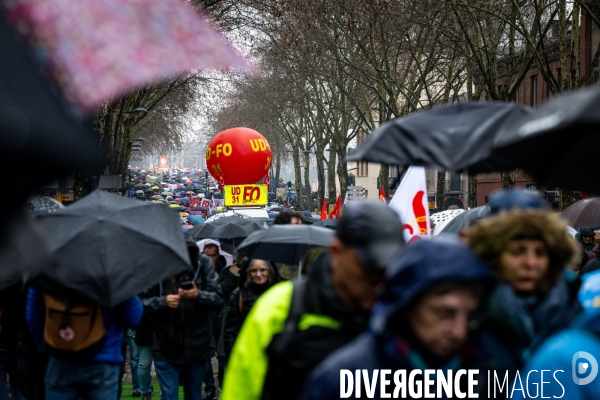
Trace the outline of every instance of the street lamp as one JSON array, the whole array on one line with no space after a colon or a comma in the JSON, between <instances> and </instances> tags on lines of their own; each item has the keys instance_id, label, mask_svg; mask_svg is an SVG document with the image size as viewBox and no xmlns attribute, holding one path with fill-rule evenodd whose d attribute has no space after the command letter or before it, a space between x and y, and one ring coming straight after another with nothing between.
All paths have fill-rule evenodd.
<instances>
[{"instance_id":1,"label":"street lamp","mask_svg":"<svg viewBox=\"0 0 600 400\"><path fill-rule=\"evenodd\" d=\"M124 114L144 114L148 113L148 110L144 108L137 108L133 110L124 111L122 110L124 103L123 105L123 101L121 104L121 108L117 116L117 119L115 125L113 137L113 149L116 144L116 140L118 127L120 122L121 115ZM136 139L140 139L142 138L138 138Z\"/></svg>"}]
</instances>

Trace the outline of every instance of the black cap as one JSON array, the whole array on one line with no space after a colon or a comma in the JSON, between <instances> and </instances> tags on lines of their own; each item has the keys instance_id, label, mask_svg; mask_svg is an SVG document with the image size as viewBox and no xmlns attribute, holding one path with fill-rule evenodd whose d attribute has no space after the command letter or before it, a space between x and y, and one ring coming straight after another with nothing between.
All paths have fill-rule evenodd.
<instances>
[{"instance_id":1,"label":"black cap","mask_svg":"<svg viewBox=\"0 0 600 400\"><path fill-rule=\"evenodd\" d=\"M403 225L397 213L382 203L374 201L351 202L347 207L345 207L336 229L336 236L342 243L355 249L364 268L384 270L405 245L403 234Z\"/></svg>"}]
</instances>

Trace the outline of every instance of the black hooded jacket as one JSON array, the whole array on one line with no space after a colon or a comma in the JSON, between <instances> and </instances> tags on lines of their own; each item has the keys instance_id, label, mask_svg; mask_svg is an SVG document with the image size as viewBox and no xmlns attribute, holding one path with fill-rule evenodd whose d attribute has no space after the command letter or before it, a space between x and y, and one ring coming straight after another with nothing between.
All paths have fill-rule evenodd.
<instances>
[{"instance_id":1,"label":"black hooded jacket","mask_svg":"<svg viewBox=\"0 0 600 400\"><path fill-rule=\"evenodd\" d=\"M291 335L285 332L275 335L267 350L269 357L269 365L263 388L263 399L297 398L301 392L302 387L310 372L328 355L351 341L368 328L368 313L355 312L350 310L341 299L336 292L330 277L331 267L329 254L325 253L316 260L308 276L305 280L295 283L294 292L298 291L302 285L299 308L302 316L313 315L323 315L331 318L340 324L337 328L316 325L294 330ZM293 296L290 310L295 309ZM287 343L281 347L282 340ZM294 317L290 315L288 319Z\"/></svg>"},{"instance_id":2,"label":"black hooded jacket","mask_svg":"<svg viewBox=\"0 0 600 400\"><path fill-rule=\"evenodd\" d=\"M218 283L218 277L214 269L212 261L206 255L198 255L197 267L169 280L163 282L142 295L142 299L145 311L152 319L154 331L153 350L154 359L175 364L185 364L202 359L209 358L214 355L215 345L211 332L210 311L220 309L222 305L221 289ZM176 294L181 283L190 280L195 281L199 294L197 300L190 300L182 299L180 306L176 309L168 308L165 303L167 294Z\"/></svg>"},{"instance_id":3,"label":"black hooded jacket","mask_svg":"<svg viewBox=\"0 0 600 400\"><path fill-rule=\"evenodd\" d=\"M227 265L227 261L225 257L221 255L219 257L219 262L218 260L217 265L214 265L215 270L218 276L220 275L223 270Z\"/></svg>"}]
</instances>

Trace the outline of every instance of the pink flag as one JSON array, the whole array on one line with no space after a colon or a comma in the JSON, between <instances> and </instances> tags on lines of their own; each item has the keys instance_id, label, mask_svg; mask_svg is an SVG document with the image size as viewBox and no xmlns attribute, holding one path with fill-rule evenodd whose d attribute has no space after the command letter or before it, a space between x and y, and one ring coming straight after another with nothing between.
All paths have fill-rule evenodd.
<instances>
[{"instance_id":1,"label":"pink flag","mask_svg":"<svg viewBox=\"0 0 600 400\"><path fill-rule=\"evenodd\" d=\"M194 71L210 68L234 67L246 69L249 65L206 20L184 0L13 0L0 2L0 8L6 8L8 21L28 39L49 75L53 77L66 99L85 112L93 115L100 103L139 87Z\"/></svg>"}]
</instances>

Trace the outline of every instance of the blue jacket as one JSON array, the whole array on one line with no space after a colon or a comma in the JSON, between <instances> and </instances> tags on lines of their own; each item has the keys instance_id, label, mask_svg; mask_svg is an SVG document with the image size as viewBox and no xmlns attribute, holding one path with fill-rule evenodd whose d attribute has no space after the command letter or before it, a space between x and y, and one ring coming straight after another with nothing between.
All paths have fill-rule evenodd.
<instances>
[{"instance_id":1,"label":"blue jacket","mask_svg":"<svg viewBox=\"0 0 600 400\"><path fill-rule=\"evenodd\" d=\"M435 283L443 281L483 281L492 285L493 281L487 268L473 255L469 249L455 241L443 239L421 240L406 247L395 262L391 265L386 276L385 291L381 301L372 312L369 331L363 334L325 359L312 373L304 388L302 399L309 400L340 398L341 369L353 370L368 370L371 377L375 369L407 370L407 376L412 369L430 369L417 349L407 340L391 330L392 322L396 323L411 302ZM480 379L487 377L486 369L497 369L478 337L473 336L461 353L454 356L440 369L481 369ZM374 398L380 398L380 388L378 384L374 393ZM361 395L366 398L364 385ZM480 380L481 387L486 387L485 383ZM356 392L350 397L355 398Z\"/></svg>"},{"instance_id":2,"label":"blue jacket","mask_svg":"<svg viewBox=\"0 0 600 400\"><path fill-rule=\"evenodd\" d=\"M586 312L594 313L600 310L600 270L595 270L582 275L582 284L578 294L579 300Z\"/></svg>"},{"instance_id":3,"label":"blue jacket","mask_svg":"<svg viewBox=\"0 0 600 400\"><path fill-rule=\"evenodd\" d=\"M596 376L589 384L576 384L573 378L584 379L598 373L598 363L600 359L600 313L597 312L591 315L586 313L574 322L572 327L553 336L546 341L534 355L520 374L523 387L527 385L527 375L531 372L530 379L539 384L541 380L541 370L550 370L550 373L545 372L543 390L543 396L549 398L562 398L572 400L590 400L598 398L600 391L600 376ZM515 390L512 399L528 399L535 395L535 387L529 383L530 394ZM579 352L587 352L590 356L579 354L575 356ZM519 386L516 381L513 386ZM587 364L588 368L582 368ZM559 370L565 371L554 373Z\"/></svg>"},{"instance_id":4,"label":"blue jacket","mask_svg":"<svg viewBox=\"0 0 600 400\"><path fill-rule=\"evenodd\" d=\"M105 324L109 323L105 337L105 344L103 348L100 352L89 358L89 362L102 363L122 363L124 359L121 352L121 348L124 338L125 328L130 327L135 327L141 320L143 313L143 307L140 299L136 295L118 305L111 312L108 308L102 307ZM44 343L45 308L43 294L39 289L31 288L28 294L26 316L28 325L34 336L39 351L42 352Z\"/></svg>"}]
</instances>

